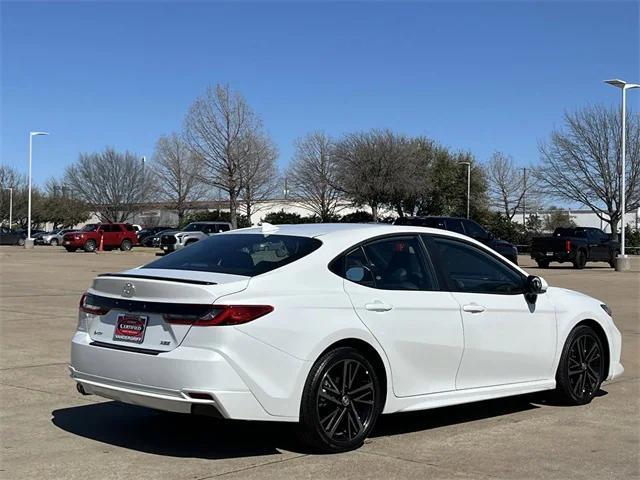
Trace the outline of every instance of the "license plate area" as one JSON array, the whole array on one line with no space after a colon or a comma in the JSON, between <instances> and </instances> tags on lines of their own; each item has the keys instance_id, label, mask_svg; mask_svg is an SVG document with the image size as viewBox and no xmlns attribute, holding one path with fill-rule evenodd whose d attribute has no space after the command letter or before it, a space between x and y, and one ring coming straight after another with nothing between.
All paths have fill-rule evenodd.
<instances>
[{"instance_id":1,"label":"license plate area","mask_svg":"<svg viewBox=\"0 0 640 480\"><path fill-rule=\"evenodd\" d=\"M143 344L145 333L148 321L148 316L131 314L119 314L117 318L116 324L113 337L113 341L120 341L138 344Z\"/></svg>"}]
</instances>

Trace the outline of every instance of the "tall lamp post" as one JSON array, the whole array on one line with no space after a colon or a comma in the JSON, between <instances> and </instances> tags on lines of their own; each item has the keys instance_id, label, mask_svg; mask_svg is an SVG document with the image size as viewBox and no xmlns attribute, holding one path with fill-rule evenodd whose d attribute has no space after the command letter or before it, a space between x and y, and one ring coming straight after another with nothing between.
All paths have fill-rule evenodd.
<instances>
[{"instance_id":1,"label":"tall lamp post","mask_svg":"<svg viewBox=\"0 0 640 480\"><path fill-rule=\"evenodd\" d=\"M630 270L630 262L625 253L625 221L626 199L626 108L626 91L635 88L640 88L640 84L633 84L619 79L605 80L604 82L621 89L622 93L621 106L621 193L621 218L622 222L621 229L621 252L616 261L616 271L625 271Z\"/></svg>"},{"instance_id":2,"label":"tall lamp post","mask_svg":"<svg viewBox=\"0 0 640 480\"><path fill-rule=\"evenodd\" d=\"M466 218L469 219L470 217L470 174L471 162L467 161L462 161L458 163L461 165L466 165L467 167L467 205Z\"/></svg>"},{"instance_id":3,"label":"tall lamp post","mask_svg":"<svg viewBox=\"0 0 640 480\"><path fill-rule=\"evenodd\" d=\"M33 248L33 240L31 237L31 205L32 201L31 197L32 187L32 145L34 136L50 135L46 132L30 132L29 139L29 157L28 180L28 215L27 234L27 238L25 241L25 248Z\"/></svg>"},{"instance_id":4,"label":"tall lamp post","mask_svg":"<svg viewBox=\"0 0 640 480\"><path fill-rule=\"evenodd\" d=\"M8 190L10 194L9 203L9 229L13 228L12 227L12 209L13 211L12 203L13 189L12 187L9 187L4 189L4 190Z\"/></svg>"}]
</instances>

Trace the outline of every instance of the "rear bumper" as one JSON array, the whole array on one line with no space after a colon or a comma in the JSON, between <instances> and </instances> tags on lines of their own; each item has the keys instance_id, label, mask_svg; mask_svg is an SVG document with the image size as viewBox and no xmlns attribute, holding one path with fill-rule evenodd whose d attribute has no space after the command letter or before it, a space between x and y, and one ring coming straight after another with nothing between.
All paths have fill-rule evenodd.
<instances>
[{"instance_id":1,"label":"rear bumper","mask_svg":"<svg viewBox=\"0 0 640 480\"><path fill-rule=\"evenodd\" d=\"M209 406L214 407L222 417L232 419L272 421L298 421L297 417L272 416L263 407L225 357L212 350L182 346L168 352L155 355L111 349L92 345L89 335L83 332L77 332L72 340L70 375L88 393L123 402L172 412L191 413L195 407ZM189 394L208 394L212 399L192 398Z\"/></svg>"},{"instance_id":2,"label":"rear bumper","mask_svg":"<svg viewBox=\"0 0 640 480\"><path fill-rule=\"evenodd\" d=\"M567 262L572 262L574 259L574 254L565 252L553 252L548 253L540 251L536 251L531 253L531 258L537 261L544 261Z\"/></svg>"}]
</instances>

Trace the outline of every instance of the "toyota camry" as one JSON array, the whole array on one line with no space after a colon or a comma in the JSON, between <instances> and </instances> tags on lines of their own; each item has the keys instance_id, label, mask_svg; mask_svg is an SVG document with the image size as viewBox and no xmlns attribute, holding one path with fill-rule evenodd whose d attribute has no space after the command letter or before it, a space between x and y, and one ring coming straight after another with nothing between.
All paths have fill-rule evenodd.
<instances>
[{"instance_id":1,"label":"toyota camry","mask_svg":"<svg viewBox=\"0 0 640 480\"><path fill-rule=\"evenodd\" d=\"M588 404L604 382L621 375L621 335L614 324L609 306L579 292L549 286L541 277L532 276L481 243L457 233L415 226L326 224L263 226L221 233L133 270L99 275L80 300L78 328L72 339L70 372L80 392L162 410L234 419L298 422L303 439L318 450L333 452L357 448L372 431L380 414L419 410L547 390L569 405Z\"/></svg>"}]
</instances>

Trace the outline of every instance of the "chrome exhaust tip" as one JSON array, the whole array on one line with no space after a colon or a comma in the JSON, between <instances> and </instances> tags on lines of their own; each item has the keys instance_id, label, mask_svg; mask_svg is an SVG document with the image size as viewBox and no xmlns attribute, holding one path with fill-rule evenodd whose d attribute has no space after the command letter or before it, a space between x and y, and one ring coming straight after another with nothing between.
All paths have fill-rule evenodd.
<instances>
[{"instance_id":1,"label":"chrome exhaust tip","mask_svg":"<svg viewBox=\"0 0 640 480\"><path fill-rule=\"evenodd\" d=\"M81 383L77 383L76 386L77 391L81 394L86 396L91 394L86 392L86 391Z\"/></svg>"}]
</instances>

